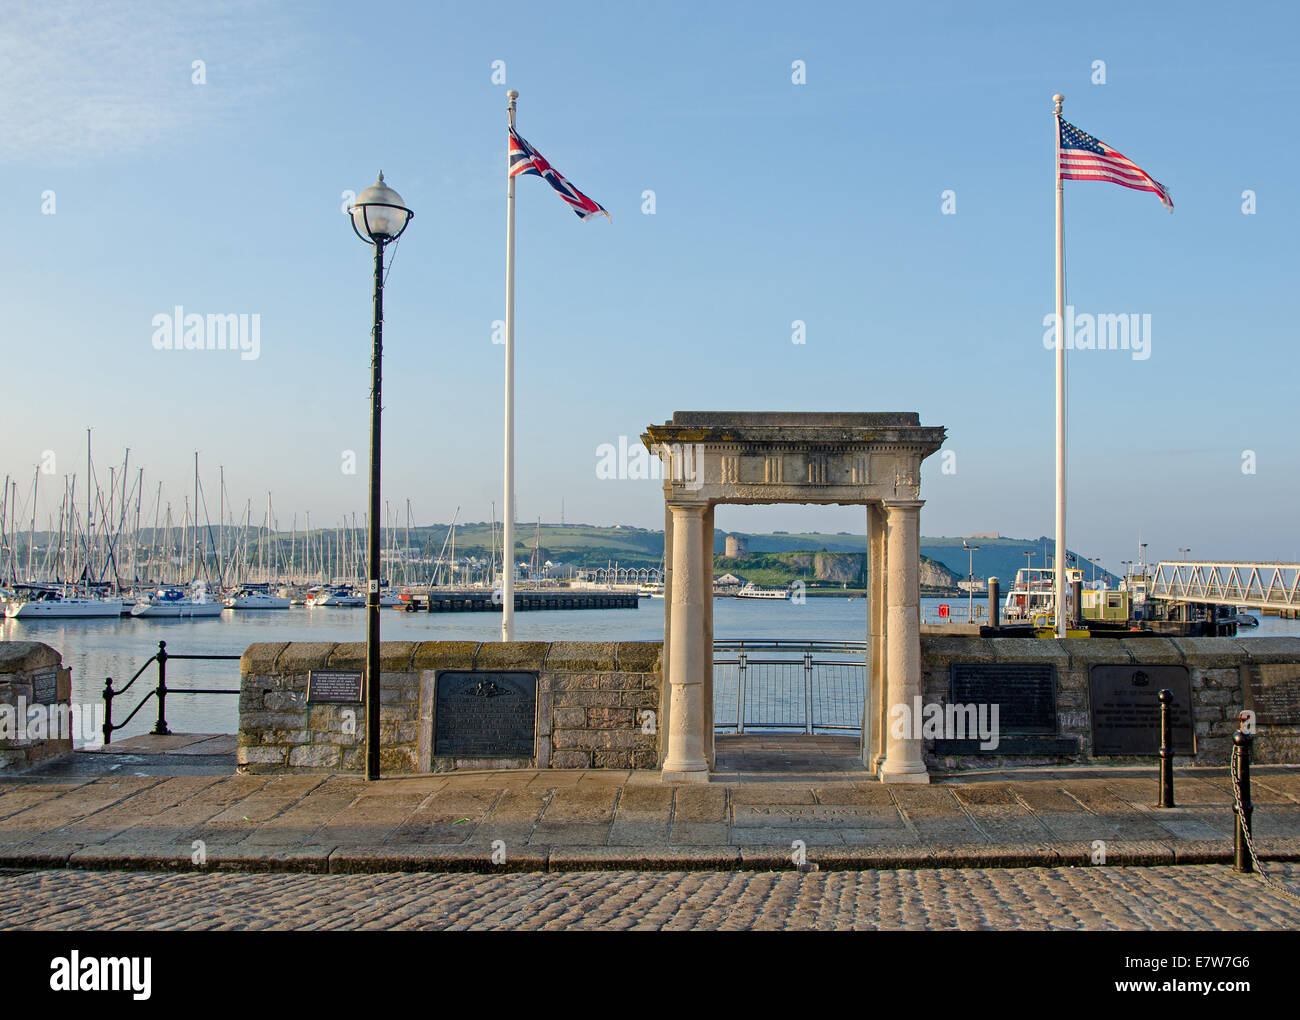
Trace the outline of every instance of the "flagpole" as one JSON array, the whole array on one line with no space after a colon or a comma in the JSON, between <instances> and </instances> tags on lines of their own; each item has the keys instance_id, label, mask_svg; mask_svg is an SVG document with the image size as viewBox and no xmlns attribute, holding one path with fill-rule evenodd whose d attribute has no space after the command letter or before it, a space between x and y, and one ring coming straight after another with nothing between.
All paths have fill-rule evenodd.
<instances>
[{"instance_id":1,"label":"flagpole","mask_svg":"<svg viewBox=\"0 0 1300 1020\"><path fill-rule=\"evenodd\" d=\"M509 174L508 160L507 199L506 316L504 454L503 575L501 632L503 641L511 641L514 637L514 562L513 558L515 513L514 488L514 273L515 251L515 178ZM508 90L508 122L510 129L515 127L517 91Z\"/></svg>"},{"instance_id":2,"label":"flagpole","mask_svg":"<svg viewBox=\"0 0 1300 1020\"><path fill-rule=\"evenodd\" d=\"M1066 494L1065 345L1064 324L1065 308L1064 285L1063 206L1063 181L1061 177L1060 130L1064 96L1056 93L1053 97L1055 141L1055 314L1056 334L1055 357L1055 452L1056 460L1054 589L1055 629L1057 638L1066 638L1068 630L1067 607Z\"/></svg>"}]
</instances>

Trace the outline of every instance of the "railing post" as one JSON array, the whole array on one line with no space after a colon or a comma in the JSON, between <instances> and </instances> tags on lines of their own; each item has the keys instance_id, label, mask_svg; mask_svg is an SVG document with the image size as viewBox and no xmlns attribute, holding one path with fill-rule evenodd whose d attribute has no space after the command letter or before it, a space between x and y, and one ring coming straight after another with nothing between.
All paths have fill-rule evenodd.
<instances>
[{"instance_id":1,"label":"railing post","mask_svg":"<svg viewBox=\"0 0 1300 1020\"><path fill-rule=\"evenodd\" d=\"M1234 870L1244 873L1252 873L1254 869L1249 839L1253 817L1250 786L1250 749L1253 735L1240 728L1233 736L1232 764L1231 769L1234 780Z\"/></svg>"},{"instance_id":2,"label":"railing post","mask_svg":"<svg viewBox=\"0 0 1300 1020\"><path fill-rule=\"evenodd\" d=\"M153 735L170 735L165 716L165 701L167 692L166 681L166 663L168 656L165 649L166 642L160 640L157 656L159 675L159 680L157 689L158 703L158 716Z\"/></svg>"},{"instance_id":3,"label":"railing post","mask_svg":"<svg viewBox=\"0 0 1300 1020\"><path fill-rule=\"evenodd\" d=\"M742 648L738 654L738 680L737 721L736 725L737 735L744 734L744 715L746 691L746 680L747 658L746 651Z\"/></svg>"},{"instance_id":4,"label":"railing post","mask_svg":"<svg viewBox=\"0 0 1300 1020\"><path fill-rule=\"evenodd\" d=\"M1160 784L1158 808L1174 808L1173 770L1174 756L1172 726L1172 710L1173 692L1168 688L1160 690L1158 697L1161 709Z\"/></svg>"},{"instance_id":5,"label":"railing post","mask_svg":"<svg viewBox=\"0 0 1300 1020\"><path fill-rule=\"evenodd\" d=\"M102 728L103 743L107 745L111 743L112 723L112 702L115 693L112 686L112 677L107 677L105 683L104 693L105 713Z\"/></svg>"},{"instance_id":6,"label":"railing post","mask_svg":"<svg viewBox=\"0 0 1300 1020\"><path fill-rule=\"evenodd\" d=\"M805 703L806 716L805 731L809 736L814 732L813 721L813 661L811 652L804 652Z\"/></svg>"}]
</instances>

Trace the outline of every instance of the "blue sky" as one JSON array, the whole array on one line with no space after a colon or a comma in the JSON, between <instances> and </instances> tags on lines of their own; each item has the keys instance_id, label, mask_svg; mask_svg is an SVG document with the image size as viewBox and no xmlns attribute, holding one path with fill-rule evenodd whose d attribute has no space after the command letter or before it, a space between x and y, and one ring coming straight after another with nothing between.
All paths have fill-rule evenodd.
<instances>
[{"instance_id":1,"label":"blue sky","mask_svg":"<svg viewBox=\"0 0 1300 1020\"><path fill-rule=\"evenodd\" d=\"M280 521L329 525L365 507L371 255L342 215L343 192L367 187L380 167L417 215L397 249L386 292L385 493L395 510L411 499L417 521L482 520L501 502L502 347L491 342L493 321L503 317L505 88L518 89L520 133L614 217L582 224L540 179L518 181L517 329L519 518L609 524L662 525L657 483L596 478L596 449L684 409L913 410L948 429L955 474L931 457L922 481L924 534L1050 534L1053 496L1052 356L1041 340L1053 299L1052 92L1066 94L1065 117L1138 162L1173 191L1173 217L1152 196L1104 184L1066 182L1068 301L1080 312L1150 314L1151 357L1083 350L1070 354L1070 546L1116 570L1144 539L1155 556L1300 559L1295 533L1294 361L1295 136L1278 125L1298 93L1295 9L1268 3L1231 16L1213 5L723 4L386 4L381 15L345 4L72 4L8 5L0 32L0 187L6 208L0 242L0 367L6 415L0 473L17 475L24 502L43 451L55 451L57 473L42 478L41 521L56 511L65 473L83 472L85 429L93 427L98 471L130 454L145 469L146 517L158 482L179 508L198 449L211 505L221 464L233 499L261 508L271 490ZM152 318L179 305L191 312L260 314L261 357L154 350ZM862 530L860 508L726 508L718 526L738 530ZM357 451L357 474L341 471L344 450ZM792 321L806 322L806 344L791 343ZM956 192L956 214L941 214L943 191ZM1244 190L1256 192L1256 214L1242 214ZM193 60L205 61L206 84L192 83ZM804 61L807 84L792 84L793 61ZM643 191L655 191L655 214L642 214Z\"/></svg>"}]
</instances>

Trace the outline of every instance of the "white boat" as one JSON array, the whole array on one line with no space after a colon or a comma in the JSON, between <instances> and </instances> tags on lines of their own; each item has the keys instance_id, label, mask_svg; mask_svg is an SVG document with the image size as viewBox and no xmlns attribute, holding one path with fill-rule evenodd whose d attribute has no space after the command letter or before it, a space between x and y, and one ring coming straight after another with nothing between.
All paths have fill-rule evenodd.
<instances>
[{"instance_id":1,"label":"white boat","mask_svg":"<svg viewBox=\"0 0 1300 1020\"><path fill-rule=\"evenodd\" d=\"M131 611L132 617L145 618L172 618L189 619L218 617L226 607L222 602L208 600L205 585L195 584L188 595L183 588L161 588L148 596L138 599Z\"/></svg>"},{"instance_id":2,"label":"white boat","mask_svg":"<svg viewBox=\"0 0 1300 1020\"><path fill-rule=\"evenodd\" d=\"M664 586L661 582L657 584L648 584L640 586L637 593L642 597L649 598L664 598Z\"/></svg>"},{"instance_id":3,"label":"white boat","mask_svg":"<svg viewBox=\"0 0 1300 1020\"><path fill-rule=\"evenodd\" d=\"M235 610L272 610L289 609L291 602L290 598L257 591L245 591L236 594L232 597L226 600L226 606Z\"/></svg>"},{"instance_id":4,"label":"white boat","mask_svg":"<svg viewBox=\"0 0 1300 1020\"><path fill-rule=\"evenodd\" d=\"M735 592L735 598L779 600L788 600L790 596L789 590L784 588L764 588L748 583Z\"/></svg>"},{"instance_id":5,"label":"white boat","mask_svg":"<svg viewBox=\"0 0 1300 1020\"><path fill-rule=\"evenodd\" d=\"M30 589L28 593L6 598L4 604L4 617L27 620L36 619L101 618L119 617L122 612L122 600L118 598L107 598L103 599L64 595L50 589Z\"/></svg>"},{"instance_id":6,"label":"white boat","mask_svg":"<svg viewBox=\"0 0 1300 1020\"><path fill-rule=\"evenodd\" d=\"M312 607L363 607L366 603L364 596L355 593L346 588L339 588L320 592L307 602Z\"/></svg>"}]
</instances>

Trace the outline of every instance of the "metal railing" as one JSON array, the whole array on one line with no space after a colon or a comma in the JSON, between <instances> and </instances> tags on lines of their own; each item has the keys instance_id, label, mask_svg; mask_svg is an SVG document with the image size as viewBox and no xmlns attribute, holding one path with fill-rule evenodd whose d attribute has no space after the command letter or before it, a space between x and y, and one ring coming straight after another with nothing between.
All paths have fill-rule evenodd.
<instances>
[{"instance_id":1,"label":"metal railing","mask_svg":"<svg viewBox=\"0 0 1300 1020\"><path fill-rule=\"evenodd\" d=\"M112 677L106 678L104 691L105 711L102 731L104 745L111 743L112 733L127 726L152 697L158 700L158 714L152 735L171 735L165 716L167 694L240 694L239 689L171 688L166 685L166 665L169 660L240 660L242 655L209 655L175 654L166 651L166 642L159 640L159 651L149 658L122 688L114 690ZM127 692L146 670L155 662L158 667L158 683L135 707L121 723L114 724L112 720L113 701Z\"/></svg>"},{"instance_id":2,"label":"metal railing","mask_svg":"<svg viewBox=\"0 0 1300 1020\"><path fill-rule=\"evenodd\" d=\"M866 660L869 644L864 641L838 641L775 639L737 639L714 643L714 723L716 732L799 731L806 733L861 730L868 685ZM756 658L755 652L773 654Z\"/></svg>"},{"instance_id":3,"label":"metal railing","mask_svg":"<svg viewBox=\"0 0 1300 1020\"><path fill-rule=\"evenodd\" d=\"M980 623L986 623L987 607L984 601L976 600L973 605L963 596L959 599L933 606L923 605L921 609L921 623L929 625Z\"/></svg>"}]
</instances>

